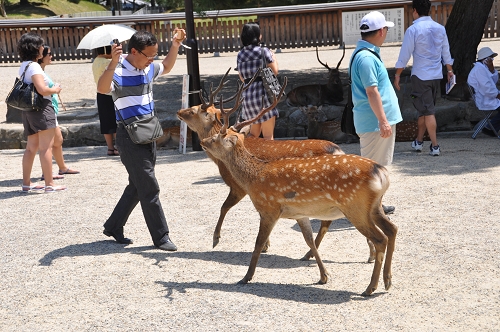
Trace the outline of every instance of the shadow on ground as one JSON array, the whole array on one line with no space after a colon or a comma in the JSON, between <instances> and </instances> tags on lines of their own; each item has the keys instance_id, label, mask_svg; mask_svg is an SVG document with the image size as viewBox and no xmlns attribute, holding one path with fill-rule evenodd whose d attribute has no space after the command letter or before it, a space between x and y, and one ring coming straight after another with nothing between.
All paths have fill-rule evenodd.
<instances>
[{"instance_id":1,"label":"shadow on ground","mask_svg":"<svg viewBox=\"0 0 500 332\"><path fill-rule=\"evenodd\" d=\"M157 284L162 285L165 289L166 293L165 297L171 301L175 301L176 297L186 293L191 289L220 291L231 293L238 293L258 296L258 297L306 303L311 304L339 304L353 300L369 300L370 297L363 297L358 294L346 291L321 289L321 286L316 287L312 286L266 283L235 284L208 283L198 282L183 283L158 281ZM371 298L384 295L384 293L376 293Z\"/></svg>"}]
</instances>

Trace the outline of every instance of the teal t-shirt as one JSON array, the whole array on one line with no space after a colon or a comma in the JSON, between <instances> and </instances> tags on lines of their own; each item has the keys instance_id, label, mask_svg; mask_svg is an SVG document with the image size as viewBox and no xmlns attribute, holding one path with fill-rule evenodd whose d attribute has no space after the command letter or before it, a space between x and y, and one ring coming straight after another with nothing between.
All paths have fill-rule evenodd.
<instances>
[{"instance_id":1,"label":"teal t-shirt","mask_svg":"<svg viewBox=\"0 0 500 332\"><path fill-rule=\"evenodd\" d=\"M58 107L58 103L57 94L52 94L52 104L55 112L57 115L59 111ZM48 80L49 88L52 88L54 85L54 83L49 76L45 73L44 74Z\"/></svg>"},{"instance_id":2,"label":"teal t-shirt","mask_svg":"<svg viewBox=\"0 0 500 332\"><path fill-rule=\"evenodd\" d=\"M352 62L351 72L352 90L354 122L357 134L379 131L379 124L377 118L371 109L366 91L366 87L376 86L380 94L384 111L389 124L393 125L402 121L402 118L396 94L391 82L386 68L382 61L368 50L361 50ZM363 40L359 40L353 54L358 50L365 47L380 55L380 48Z\"/></svg>"}]
</instances>

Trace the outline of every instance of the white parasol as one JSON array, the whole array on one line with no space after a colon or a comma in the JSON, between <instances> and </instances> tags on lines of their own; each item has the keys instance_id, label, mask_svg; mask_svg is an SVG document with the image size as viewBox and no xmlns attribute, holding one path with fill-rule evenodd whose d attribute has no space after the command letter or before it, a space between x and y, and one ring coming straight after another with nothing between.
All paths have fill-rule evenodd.
<instances>
[{"instance_id":1,"label":"white parasol","mask_svg":"<svg viewBox=\"0 0 500 332\"><path fill-rule=\"evenodd\" d=\"M117 39L121 42L130 39L133 34L138 31L128 26L119 24L111 24L109 25L103 25L94 29L85 35L78 45L76 49L93 49L106 46L111 45L113 40Z\"/></svg>"}]
</instances>

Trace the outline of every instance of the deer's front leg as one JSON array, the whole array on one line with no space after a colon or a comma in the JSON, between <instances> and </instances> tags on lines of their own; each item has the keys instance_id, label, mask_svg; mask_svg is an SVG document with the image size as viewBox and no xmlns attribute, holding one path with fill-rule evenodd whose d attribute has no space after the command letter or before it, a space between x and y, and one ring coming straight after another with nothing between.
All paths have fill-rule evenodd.
<instances>
[{"instance_id":1,"label":"deer's front leg","mask_svg":"<svg viewBox=\"0 0 500 332\"><path fill-rule=\"evenodd\" d=\"M230 191L226 199L221 208L219 217L213 236L213 247L214 249L219 242L222 224L227 213L231 208L239 202L242 198L246 196L246 194L244 190L238 186L230 185Z\"/></svg>"},{"instance_id":2,"label":"deer's front leg","mask_svg":"<svg viewBox=\"0 0 500 332\"><path fill-rule=\"evenodd\" d=\"M323 238L328 231L330 224L331 226L332 220L322 220L320 229L316 237L315 242L316 248L319 248L319 246ZM314 256L311 250L310 249L303 258L301 258L302 261L306 261L314 257Z\"/></svg>"},{"instance_id":3,"label":"deer's front leg","mask_svg":"<svg viewBox=\"0 0 500 332\"><path fill-rule=\"evenodd\" d=\"M252 278L255 272L255 269L261 253L269 237L272 230L277 222L278 218L263 218L261 214L261 219L260 223L259 232L257 237L255 246L247 273L243 279L238 282L240 284L245 284L249 282Z\"/></svg>"},{"instance_id":4,"label":"deer's front leg","mask_svg":"<svg viewBox=\"0 0 500 332\"><path fill-rule=\"evenodd\" d=\"M320 272L320 279L319 284L325 284L328 280L328 273L321 259L315 244L314 241L312 229L309 218L305 217L300 219L296 219L300 227L305 240L308 245L311 249L311 251L316 259Z\"/></svg>"}]
</instances>

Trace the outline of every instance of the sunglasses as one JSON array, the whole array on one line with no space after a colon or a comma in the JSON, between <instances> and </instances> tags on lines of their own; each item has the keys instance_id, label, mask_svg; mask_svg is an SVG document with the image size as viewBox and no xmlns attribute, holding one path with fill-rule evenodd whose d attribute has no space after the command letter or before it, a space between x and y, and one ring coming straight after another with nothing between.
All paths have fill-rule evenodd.
<instances>
[{"instance_id":1,"label":"sunglasses","mask_svg":"<svg viewBox=\"0 0 500 332\"><path fill-rule=\"evenodd\" d=\"M156 54L152 56L148 56L141 51L139 50L137 50L138 52L144 56L149 60L154 60L154 59L158 54L157 52Z\"/></svg>"}]
</instances>

